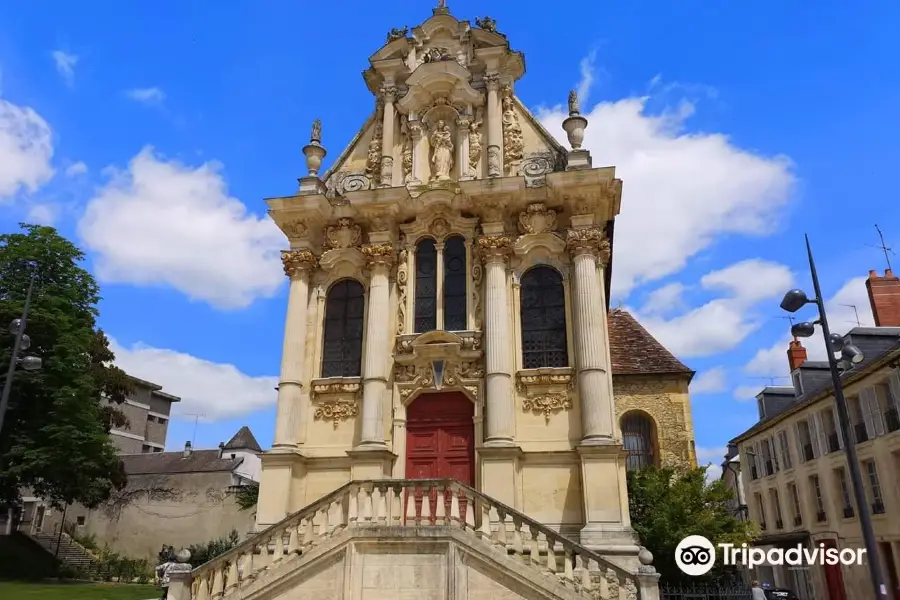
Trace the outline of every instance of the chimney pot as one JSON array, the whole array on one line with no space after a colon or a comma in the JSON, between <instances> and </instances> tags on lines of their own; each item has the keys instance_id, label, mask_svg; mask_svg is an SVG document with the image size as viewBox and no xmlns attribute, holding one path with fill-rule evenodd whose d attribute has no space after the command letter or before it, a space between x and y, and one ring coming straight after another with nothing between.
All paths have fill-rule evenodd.
<instances>
[{"instance_id":1,"label":"chimney pot","mask_svg":"<svg viewBox=\"0 0 900 600\"><path fill-rule=\"evenodd\" d=\"M872 279L877 278L877 271L873 269L874 270L869 270L869 279Z\"/></svg>"},{"instance_id":2,"label":"chimney pot","mask_svg":"<svg viewBox=\"0 0 900 600\"><path fill-rule=\"evenodd\" d=\"M877 327L900 327L900 280L893 274L892 269L886 269L883 276L878 276L875 271L870 271L869 277L865 283L869 298L874 320Z\"/></svg>"},{"instance_id":3,"label":"chimney pot","mask_svg":"<svg viewBox=\"0 0 900 600\"><path fill-rule=\"evenodd\" d=\"M187 441L185 444L183 455L184 458L188 458L191 454L192 450L192 445L190 441Z\"/></svg>"},{"instance_id":4,"label":"chimney pot","mask_svg":"<svg viewBox=\"0 0 900 600\"><path fill-rule=\"evenodd\" d=\"M789 362L790 371L792 372L799 368L808 358L807 350L806 349L799 340L794 339L789 344L787 354Z\"/></svg>"},{"instance_id":5,"label":"chimney pot","mask_svg":"<svg viewBox=\"0 0 900 600\"><path fill-rule=\"evenodd\" d=\"M225 444L224 442L220 442L218 446L219 452L217 457L222 458L223 454L224 454Z\"/></svg>"}]
</instances>

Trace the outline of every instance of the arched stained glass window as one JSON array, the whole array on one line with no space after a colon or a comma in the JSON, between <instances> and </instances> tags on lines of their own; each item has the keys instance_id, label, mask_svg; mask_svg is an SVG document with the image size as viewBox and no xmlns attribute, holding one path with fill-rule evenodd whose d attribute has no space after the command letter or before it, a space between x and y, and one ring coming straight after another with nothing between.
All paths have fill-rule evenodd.
<instances>
[{"instance_id":1,"label":"arched stained glass window","mask_svg":"<svg viewBox=\"0 0 900 600\"><path fill-rule=\"evenodd\" d=\"M558 271L549 266L537 266L528 271L521 277L521 321L523 366L527 369L568 366L565 300L562 277Z\"/></svg>"},{"instance_id":2,"label":"arched stained glass window","mask_svg":"<svg viewBox=\"0 0 900 600\"><path fill-rule=\"evenodd\" d=\"M653 424L648 416L639 412L629 412L622 416L621 425L624 447L628 454L625 467L629 470L636 470L656 465L654 431Z\"/></svg>"},{"instance_id":3,"label":"arched stained glass window","mask_svg":"<svg viewBox=\"0 0 900 600\"><path fill-rule=\"evenodd\" d=\"M443 302L444 330L451 331L461 331L467 328L467 274L466 251L464 239L458 235L448 239L443 250L444 275L443 284Z\"/></svg>"},{"instance_id":4,"label":"arched stained glass window","mask_svg":"<svg viewBox=\"0 0 900 600\"><path fill-rule=\"evenodd\" d=\"M364 330L364 288L358 281L346 279L337 282L330 288L326 299L322 367L322 377L359 377L361 372L361 361Z\"/></svg>"},{"instance_id":5,"label":"arched stained glass window","mask_svg":"<svg viewBox=\"0 0 900 600\"><path fill-rule=\"evenodd\" d=\"M437 329L437 254L435 241L431 239L424 239L417 244L415 263L416 268L415 291L415 301L414 320L415 332L421 333Z\"/></svg>"}]
</instances>

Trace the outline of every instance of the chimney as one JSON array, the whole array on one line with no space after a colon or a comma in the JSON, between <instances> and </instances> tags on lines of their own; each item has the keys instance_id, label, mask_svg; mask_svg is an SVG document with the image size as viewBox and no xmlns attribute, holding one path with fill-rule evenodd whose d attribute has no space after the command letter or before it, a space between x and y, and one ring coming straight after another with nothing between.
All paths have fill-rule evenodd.
<instances>
[{"instance_id":1,"label":"chimney","mask_svg":"<svg viewBox=\"0 0 900 600\"><path fill-rule=\"evenodd\" d=\"M187 458L191 456L192 450L192 445L190 441L186 441L183 454L183 458Z\"/></svg>"},{"instance_id":2,"label":"chimney","mask_svg":"<svg viewBox=\"0 0 900 600\"><path fill-rule=\"evenodd\" d=\"M792 372L799 368L808 358L807 350L797 338L795 338L790 342L787 354L789 362L790 370Z\"/></svg>"},{"instance_id":3,"label":"chimney","mask_svg":"<svg viewBox=\"0 0 900 600\"><path fill-rule=\"evenodd\" d=\"M219 451L218 454L218 458L222 459L223 453L224 455L225 444L224 442L220 442L218 446Z\"/></svg>"},{"instance_id":4,"label":"chimney","mask_svg":"<svg viewBox=\"0 0 900 600\"><path fill-rule=\"evenodd\" d=\"M875 270L870 270L868 279L866 281L866 286L875 323L879 327L900 327L900 278L894 275L891 269L886 269L883 277L878 275Z\"/></svg>"}]
</instances>

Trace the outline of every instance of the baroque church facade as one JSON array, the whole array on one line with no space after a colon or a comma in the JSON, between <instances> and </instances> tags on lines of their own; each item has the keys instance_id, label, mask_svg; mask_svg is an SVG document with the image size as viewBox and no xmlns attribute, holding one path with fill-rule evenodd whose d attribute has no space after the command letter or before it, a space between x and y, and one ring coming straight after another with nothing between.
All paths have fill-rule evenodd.
<instances>
[{"instance_id":1,"label":"baroque church facade","mask_svg":"<svg viewBox=\"0 0 900 600\"><path fill-rule=\"evenodd\" d=\"M569 117L563 124L570 148L564 147L538 122L514 93L526 63L490 18L461 22L441 3L421 26L389 32L386 43L371 56L363 80L373 96L373 111L356 136L324 173L321 122L314 123L310 142L304 149L308 170L294 195L267 199L270 215L290 241L282 260L290 282L273 449L263 455L255 540L247 543L281 560L285 549L303 547L305 536L328 535L364 521L380 525L457 523L490 539L507 537L526 554L573 577L577 554L588 586L588 561L608 561L601 597L654 598L656 576L630 525L625 469L654 464L696 465L688 388L692 374L626 311L608 308L615 220L622 202L622 184L612 166L595 167L582 143L587 123L573 91L569 98ZM244 585L243 557L196 570L193 590L201 597ZM337 597L365 598L366 584L347 580ZM382 576L390 578L410 565L382 560ZM435 597L466 597L458 582L441 588ZM419 553L420 545L385 553L394 556ZM383 546L392 537L386 529L375 536ZM354 579L353 568L335 577ZM559 589L542 597L565 597ZM509 597L534 597L519 590Z\"/></svg>"}]
</instances>

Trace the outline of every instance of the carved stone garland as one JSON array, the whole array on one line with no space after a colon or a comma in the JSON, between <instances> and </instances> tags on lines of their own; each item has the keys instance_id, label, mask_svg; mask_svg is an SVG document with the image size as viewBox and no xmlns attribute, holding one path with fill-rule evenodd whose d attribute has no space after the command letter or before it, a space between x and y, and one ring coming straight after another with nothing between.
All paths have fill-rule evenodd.
<instances>
[{"instance_id":1,"label":"carved stone garland","mask_svg":"<svg viewBox=\"0 0 900 600\"><path fill-rule=\"evenodd\" d=\"M403 182L408 183L412 178L413 150L412 136L408 125L408 121L404 118L402 121L401 133L402 137L402 166Z\"/></svg>"},{"instance_id":2,"label":"carved stone garland","mask_svg":"<svg viewBox=\"0 0 900 600\"><path fill-rule=\"evenodd\" d=\"M502 90L503 97L502 101L503 111L502 115L503 137L504 150L503 148L504 163L511 172L515 166L521 161L524 155L524 140L522 130L518 116L515 111L511 86L504 86Z\"/></svg>"},{"instance_id":3,"label":"carved stone garland","mask_svg":"<svg viewBox=\"0 0 900 600\"><path fill-rule=\"evenodd\" d=\"M383 126L383 105L380 98L376 104L376 110L373 134L368 146L367 159L365 173L375 185L380 183L382 167L382 148Z\"/></svg>"},{"instance_id":4,"label":"carved stone garland","mask_svg":"<svg viewBox=\"0 0 900 600\"><path fill-rule=\"evenodd\" d=\"M483 133L481 131L482 121L479 114L473 123L469 126L468 139L469 146L468 150L469 174L472 177L476 177L478 172L478 167L482 152Z\"/></svg>"},{"instance_id":5,"label":"carved stone garland","mask_svg":"<svg viewBox=\"0 0 900 600\"><path fill-rule=\"evenodd\" d=\"M474 321L473 325L475 330L481 330L483 326L482 286L483 274L483 269L480 257L475 252L476 256L473 256L472 273L472 299L474 310Z\"/></svg>"},{"instance_id":6,"label":"carved stone garland","mask_svg":"<svg viewBox=\"0 0 900 600\"><path fill-rule=\"evenodd\" d=\"M408 254L409 250L403 245L399 253L397 271L398 299L398 318L396 331L397 335L403 335L405 330L407 306L408 280Z\"/></svg>"},{"instance_id":7,"label":"carved stone garland","mask_svg":"<svg viewBox=\"0 0 900 600\"><path fill-rule=\"evenodd\" d=\"M516 374L516 387L519 393L523 394L523 410L543 415L547 421L555 414L571 409L573 405L569 394L574 387L574 377L572 369L566 368L562 369L544 369L533 371L523 371Z\"/></svg>"},{"instance_id":8,"label":"carved stone garland","mask_svg":"<svg viewBox=\"0 0 900 600\"><path fill-rule=\"evenodd\" d=\"M312 390L312 402L317 405L314 414L314 420L331 420L335 429L339 426L340 422L358 416L358 403L362 385L357 381L342 381L340 382L331 382L318 384L313 381Z\"/></svg>"}]
</instances>

